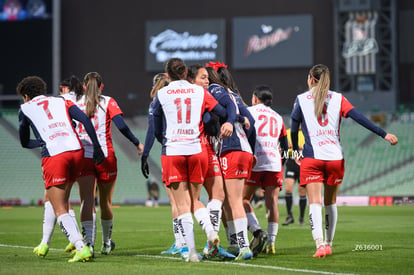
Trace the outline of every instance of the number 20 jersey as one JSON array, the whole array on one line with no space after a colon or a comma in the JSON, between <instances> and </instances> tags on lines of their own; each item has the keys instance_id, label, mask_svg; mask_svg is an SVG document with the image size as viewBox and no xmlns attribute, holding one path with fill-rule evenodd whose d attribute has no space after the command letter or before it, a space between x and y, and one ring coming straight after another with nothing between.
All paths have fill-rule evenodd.
<instances>
[{"instance_id":1,"label":"number 20 jersey","mask_svg":"<svg viewBox=\"0 0 414 275\"><path fill-rule=\"evenodd\" d=\"M256 172L261 171L269 171L278 172L282 171L281 160L281 155L279 149L279 138L286 135L286 129L282 118L279 114L269 107L262 104L258 104L247 108L250 112L255 120L254 126L256 130L255 154L257 158L257 165L251 170Z\"/></svg>"}]
</instances>

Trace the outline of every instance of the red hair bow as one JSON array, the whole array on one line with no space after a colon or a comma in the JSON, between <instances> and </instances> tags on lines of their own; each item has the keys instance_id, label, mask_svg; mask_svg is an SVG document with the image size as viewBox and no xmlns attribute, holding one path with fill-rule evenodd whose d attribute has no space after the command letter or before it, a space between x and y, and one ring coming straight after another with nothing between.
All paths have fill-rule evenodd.
<instances>
[{"instance_id":1,"label":"red hair bow","mask_svg":"<svg viewBox=\"0 0 414 275\"><path fill-rule=\"evenodd\" d=\"M225 63L215 62L215 63L211 61L208 62L210 63L206 63L206 67L211 67L217 71L218 71L219 68L224 67L222 68L227 68L227 65Z\"/></svg>"}]
</instances>

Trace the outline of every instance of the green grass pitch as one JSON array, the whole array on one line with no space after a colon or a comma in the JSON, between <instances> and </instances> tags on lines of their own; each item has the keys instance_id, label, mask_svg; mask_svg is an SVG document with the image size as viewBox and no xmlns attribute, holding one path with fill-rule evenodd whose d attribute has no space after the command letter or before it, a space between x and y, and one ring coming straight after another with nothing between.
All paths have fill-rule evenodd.
<instances>
[{"instance_id":1,"label":"green grass pitch","mask_svg":"<svg viewBox=\"0 0 414 275\"><path fill-rule=\"evenodd\" d=\"M339 215L332 256L324 258L312 258L315 248L308 222L303 226L292 224L288 226L280 226L276 244L276 255L260 254L256 259L240 262L205 261L198 263L186 263L177 256L160 255L160 251L167 249L173 242L171 215L170 207L147 208L142 206L122 206L114 208L114 217L113 240L117 243L112 255L101 255L99 251L101 246L101 231L98 223L96 250L94 261L83 263L68 263L69 255L63 251L67 241L58 227L56 227L48 255L42 259L32 253L33 248L41 241L43 207L0 207L0 274L183 274L268 274L272 273L285 274L414 274L414 206L352 207L338 207ZM196 223L195 228L197 249L201 252L207 238ZM255 212L263 227L267 228L265 212L263 207ZM280 224L285 220L285 206L280 204ZM223 228L220 234L223 246L228 247ZM298 210L296 206L294 213L297 217ZM78 206L75 211L79 213Z\"/></svg>"}]
</instances>

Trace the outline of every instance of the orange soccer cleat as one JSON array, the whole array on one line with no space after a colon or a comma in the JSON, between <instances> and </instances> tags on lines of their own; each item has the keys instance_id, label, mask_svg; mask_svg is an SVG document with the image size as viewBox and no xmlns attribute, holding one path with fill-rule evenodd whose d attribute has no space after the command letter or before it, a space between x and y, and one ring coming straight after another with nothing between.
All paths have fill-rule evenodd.
<instances>
[{"instance_id":1,"label":"orange soccer cleat","mask_svg":"<svg viewBox=\"0 0 414 275\"><path fill-rule=\"evenodd\" d=\"M313 257L325 257L326 255L325 247L322 245L320 245L317 249L315 255L314 253Z\"/></svg>"}]
</instances>

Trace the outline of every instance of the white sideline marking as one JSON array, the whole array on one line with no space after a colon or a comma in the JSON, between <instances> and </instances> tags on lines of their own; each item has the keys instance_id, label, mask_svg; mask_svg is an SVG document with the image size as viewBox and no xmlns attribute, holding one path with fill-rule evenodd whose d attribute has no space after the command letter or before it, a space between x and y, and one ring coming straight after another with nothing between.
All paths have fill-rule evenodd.
<instances>
[{"instance_id":1,"label":"white sideline marking","mask_svg":"<svg viewBox=\"0 0 414 275\"><path fill-rule=\"evenodd\" d=\"M203 263L221 264L234 265L249 267L266 269L275 270L279 270L295 272L312 273L322 274L333 275L356 275L352 273L340 273L321 271L314 270L300 269L288 268L284 267L272 266L260 265L244 263L233 262L225 261L203 261ZM158 256L154 255L146 255L138 254L133 256L138 257L154 258L159 259L168 259L184 261L181 258L177 257Z\"/></svg>"},{"instance_id":2,"label":"white sideline marking","mask_svg":"<svg viewBox=\"0 0 414 275\"><path fill-rule=\"evenodd\" d=\"M204 263L235 265L249 267L265 269L272 270L278 270L296 272L311 273L331 275L355 275L352 273L339 273L322 271L303 269L288 268L284 267L272 266L260 265L244 263L233 262L229 262L223 261L225 262L215 261L204 261ZM174 257L162 256L150 255L138 254L132 256L139 257L159 259L177 260L182 261L182 259L178 257ZM0 247L18 248L25 249L33 249L33 247L26 246L10 245L4 244L0 244ZM49 248L49 250L61 250L63 249Z\"/></svg>"}]
</instances>

